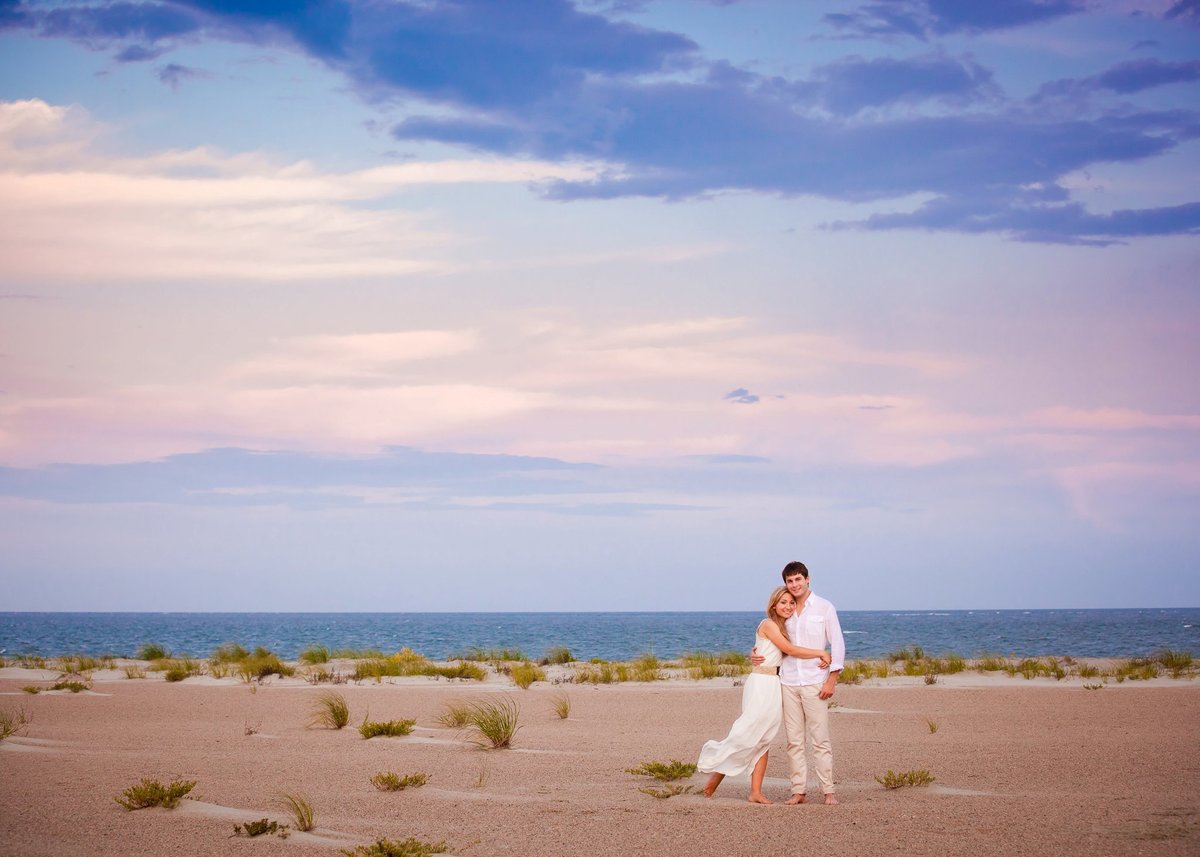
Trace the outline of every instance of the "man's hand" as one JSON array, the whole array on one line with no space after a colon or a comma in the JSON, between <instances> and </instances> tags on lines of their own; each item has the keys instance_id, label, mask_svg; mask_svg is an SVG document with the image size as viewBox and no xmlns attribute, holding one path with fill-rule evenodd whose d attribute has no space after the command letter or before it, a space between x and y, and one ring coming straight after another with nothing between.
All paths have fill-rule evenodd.
<instances>
[{"instance_id":1,"label":"man's hand","mask_svg":"<svg viewBox=\"0 0 1200 857\"><path fill-rule=\"evenodd\" d=\"M757 648L756 646L751 649L750 655L750 659L753 666L760 666L765 661L765 657L757 654Z\"/></svg>"},{"instance_id":2,"label":"man's hand","mask_svg":"<svg viewBox=\"0 0 1200 857\"><path fill-rule=\"evenodd\" d=\"M831 672L822 686L818 695L821 700L829 700L834 694L838 679L839 672Z\"/></svg>"}]
</instances>

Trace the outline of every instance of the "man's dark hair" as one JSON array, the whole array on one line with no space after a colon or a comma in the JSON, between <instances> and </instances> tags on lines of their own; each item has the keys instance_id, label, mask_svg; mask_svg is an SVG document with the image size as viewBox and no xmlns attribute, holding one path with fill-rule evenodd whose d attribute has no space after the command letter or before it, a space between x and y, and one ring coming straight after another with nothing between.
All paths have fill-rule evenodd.
<instances>
[{"instance_id":1,"label":"man's dark hair","mask_svg":"<svg viewBox=\"0 0 1200 857\"><path fill-rule=\"evenodd\" d=\"M793 561L785 565L782 571L782 579L786 582L787 578L800 574L807 580L809 577L809 571L803 562Z\"/></svg>"}]
</instances>

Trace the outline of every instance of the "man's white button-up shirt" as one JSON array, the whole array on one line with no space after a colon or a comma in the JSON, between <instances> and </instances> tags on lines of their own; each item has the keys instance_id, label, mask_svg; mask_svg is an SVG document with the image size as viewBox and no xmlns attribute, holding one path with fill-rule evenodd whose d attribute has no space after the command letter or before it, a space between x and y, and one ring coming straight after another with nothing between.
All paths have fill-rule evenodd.
<instances>
[{"instance_id":1,"label":"man's white button-up shirt","mask_svg":"<svg viewBox=\"0 0 1200 857\"><path fill-rule=\"evenodd\" d=\"M790 656L784 657L779 676L782 684L796 686L824 684L829 671L839 671L844 667L845 645L836 610L832 603L810 591L802 609L785 622L790 641L797 646L815 649L830 648L831 662L829 669L822 669L817 659L798 659Z\"/></svg>"}]
</instances>

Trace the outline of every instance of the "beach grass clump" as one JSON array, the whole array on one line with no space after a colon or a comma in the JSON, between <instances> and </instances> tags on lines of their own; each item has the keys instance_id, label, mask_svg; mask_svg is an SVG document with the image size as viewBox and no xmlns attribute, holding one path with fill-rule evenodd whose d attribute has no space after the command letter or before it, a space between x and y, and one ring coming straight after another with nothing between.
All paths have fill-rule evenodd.
<instances>
[{"instance_id":1,"label":"beach grass clump","mask_svg":"<svg viewBox=\"0 0 1200 857\"><path fill-rule=\"evenodd\" d=\"M568 648L563 646L553 646L548 649L539 664L543 666L550 665L558 665L570 663L575 661L574 656Z\"/></svg>"},{"instance_id":2,"label":"beach grass clump","mask_svg":"<svg viewBox=\"0 0 1200 857\"><path fill-rule=\"evenodd\" d=\"M371 778L371 782L379 791L399 791L409 788L416 788L425 785L428 781L428 775L424 772L417 772L401 776L393 772L379 772Z\"/></svg>"},{"instance_id":3,"label":"beach grass clump","mask_svg":"<svg viewBox=\"0 0 1200 857\"><path fill-rule=\"evenodd\" d=\"M1082 686L1085 690L1091 691L1096 690L1102 689L1106 686L1102 683L1098 682L1093 683L1089 682L1084 682Z\"/></svg>"},{"instance_id":4,"label":"beach grass clump","mask_svg":"<svg viewBox=\"0 0 1200 857\"><path fill-rule=\"evenodd\" d=\"M987 654L982 656L976 660L976 669L985 672L996 672L1003 671L1007 672L1012 666L1011 662L1007 659L999 656Z\"/></svg>"},{"instance_id":5,"label":"beach grass clump","mask_svg":"<svg viewBox=\"0 0 1200 857\"><path fill-rule=\"evenodd\" d=\"M196 781L176 780L165 786L157 780L144 777L139 784L129 787L119 796L115 798L116 802L128 810L161 806L165 808L173 808L196 786Z\"/></svg>"},{"instance_id":6,"label":"beach grass clump","mask_svg":"<svg viewBox=\"0 0 1200 857\"><path fill-rule=\"evenodd\" d=\"M513 665L509 671L509 676L517 686L524 690L529 688L531 684L537 681L546 681L546 672L538 666L529 662Z\"/></svg>"},{"instance_id":7,"label":"beach grass clump","mask_svg":"<svg viewBox=\"0 0 1200 857\"><path fill-rule=\"evenodd\" d=\"M236 664L246 660L251 657L251 652L237 642L228 642L217 647L211 654L209 659L210 663L225 664Z\"/></svg>"},{"instance_id":8,"label":"beach grass clump","mask_svg":"<svg viewBox=\"0 0 1200 857\"><path fill-rule=\"evenodd\" d=\"M740 652L729 651L715 654L707 652L686 652L681 657L681 666L686 669L689 677L696 680L723 677L734 677L750 672L751 666L748 656Z\"/></svg>"},{"instance_id":9,"label":"beach grass clump","mask_svg":"<svg viewBox=\"0 0 1200 857\"><path fill-rule=\"evenodd\" d=\"M649 776L661 781L669 782L690 777L696 773L696 765L692 763L686 763L676 759L672 759L668 762L654 761L647 761L642 763L637 767L626 769L626 773L643 776Z\"/></svg>"},{"instance_id":10,"label":"beach grass clump","mask_svg":"<svg viewBox=\"0 0 1200 857\"><path fill-rule=\"evenodd\" d=\"M382 658L386 656L383 651L376 649L362 649L343 648L331 650L330 655L331 659L335 659L358 660Z\"/></svg>"},{"instance_id":11,"label":"beach grass clump","mask_svg":"<svg viewBox=\"0 0 1200 857\"><path fill-rule=\"evenodd\" d=\"M572 680L577 683L597 684L611 684L629 680L629 666L624 663L613 663L602 661L579 665L575 670Z\"/></svg>"},{"instance_id":12,"label":"beach grass clump","mask_svg":"<svg viewBox=\"0 0 1200 857\"><path fill-rule=\"evenodd\" d=\"M886 789L896 789L904 787L927 785L935 781L935 777L927 770L923 769L906 771L897 773L889 769L886 774L874 777Z\"/></svg>"},{"instance_id":13,"label":"beach grass clump","mask_svg":"<svg viewBox=\"0 0 1200 857\"><path fill-rule=\"evenodd\" d=\"M929 733L932 734L937 733L939 729L939 724L934 720L930 719L926 719L926 723Z\"/></svg>"},{"instance_id":14,"label":"beach grass clump","mask_svg":"<svg viewBox=\"0 0 1200 857\"><path fill-rule=\"evenodd\" d=\"M41 686L32 685L22 686L21 690L26 693L33 695L35 695L46 689Z\"/></svg>"},{"instance_id":15,"label":"beach grass clump","mask_svg":"<svg viewBox=\"0 0 1200 857\"><path fill-rule=\"evenodd\" d=\"M127 679L145 679L147 674L146 670L139 665L134 664L130 664L123 667L123 670Z\"/></svg>"},{"instance_id":16,"label":"beach grass clump","mask_svg":"<svg viewBox=\"0 0 1200 857\"><path fill-rule=\"evenodd\" d=\"M478 647L471 647L463 652L451 655L451 659L468 661L485 662L496 664L507 662L522 662L530 660L521 650L516 648L494 648L486 649Z\"/></svg>"},{"instance_id":17,"label":"beach grass clump","mask_svg":"<svg viewBox=\"0 0 1200 857\"><path fill-rule=\"evenodd\" d=\"M340 849L340 853L349 857L431 857L431 855L446 853L449 849L445 842L431 843L420 840L413 837L409 837L403 840L397 841L381 838L368 845L360 845L350 849Z\"/></svg>"},{"instance_id":18,"label":"beach grass clump","mask_svg":"<svg viewBox=\"0 0 1200 857\"><path fill-rule=\"evenodd\" d=\"M455 703L451 702L446 704L442 712L437 719L440 724L449 728L463 728L470 722L471 710L471 703Z\"/></svg>"},{"instance_id":19,"label":"beach grass clump","mask_svg":"<svg viewBox=\"0 0 1200 857\"><path fill-rule=\"evenodd\" d=\"M925 653L922 647L916 644L907 647L903 647L898 650L888 653L887 658L893 662L906 661L921 661L925 659Z\"/></svg>"},{"instance_id":20,"label":"beach grass clump","mask_svg":"<svg viewBox=\"0 0 1200 857\"><path fill-rule=\"evenodd\" d=\"M952 653L947 653L938 662L938 670L940 673L951 674L961 673L967 669L967 662L962 656Z\"/></svg>"},{"instance_id":21,"label":"beach grass clump","mask_svg":"<svg viewBox=\"0 0 1200 857\"><path fill-rule=\"evenodd\" d=\"M112 657L96 658L81 654L63 656L58 659L56 668L62 672L70 674L80 674L89 673L98 669L111 669L115 667Z\"/></svg>"},{"instance_id":22,"label":"beach grass clump","mask_svg":"<svg viewBox=\"0 0 1200 857\"><path fill-rule=\"evenodd\" d=\"M552 701L552 707L555 714L561 719L568 719L571 709L571 702L570 697L564 693L554 697Z\"/></svg>"},{"instance_id":23,"label":"beach grass clump","mask_svg":"<svg viewBox=\"0 0 1200 857\"><path fill-rule=\"evenodd\" d=\"M861 683L865 677L865 673L860 662L848 662L844 664L843 669L838 677L838 684L856 685Z\"/></svg>"},{"instance_id":24,"label":"beach grass clump","mask_svg":"<svg viewBox=\"0 0 1200 857\"><path fill-rule=\"evenodd\" d=\"M192 658L184 657L154 662L162 672L164 680L168 682L178 682L195 675L200 675L202 671L200 663Z\"/></svg>"},{"instance_id":25,"label":"beach grass clump","mask_svg":"<svg viewBox=\"0 0 1200 857\"><path fill-rule=\"evenodd\" d=\"M249 683L256 680L260 682L269 676L276 675L283 677L291 676L296 673L294 668L282 662L276 654L260 646L243 658L236 662L236 669L239 676L244 682Z\"/></svg>"},{"instance_id":26,"label":"beach grass clump","mask_svg":"<svg viewBox=\"0 0 1200 857\"><path fill-rule=\"evenodd\" d=\"M22 706L14 711L4 708L0 708L0 741L23 732L32 721L31 717Z\"/></svg>"},{"instance_id":27,"label":"beach grass clump","mask_svg":"<svg viewBox=\"0 0 1200 857\"><path fill-rule=\"evenodd\" d=\"M310 667L301 671L300 675L306 682L312 685L327 684L333 684L338 685L347 683L347 676L336 669L332 670L321 667Z\"/></svg>"},{"instance_id":28,"label":"beach grass clump","mask_svg":"<svg viewBox=\"0 0 1200 857\"><path fill-rule=\"evenodd\" d=\"M466 726L476 733L475 743L483 748L502 749L511 747L513 739L520 728L519 721L520 707L516 701L507 696L499 699L480 700L468 704L468 720Z\"/></svg>"},{"instance_id":29,"label":"beach grass clump","mask_svg":"<svg viewBox=\"0 0 1200 857\"><path fill-rule=\"evenodd\" d=\"M91 684L90 680L68 677L62 677L51 686L51 690L65 690L71 693L78 693L91 688Z\"/></svg>"},{"instance_id":30,"label":"beach grass clump","mask_svg":"<svg viewBox=\"0 0 1200 857\"><path fill-rule=\"evenodd\" d=\"M351 678L356 681L372 678L379 682L385 676L394 677L423 675L451 679L460 679L483 680L487 674L485 669L477 664L461 660L457 664L444 666L434 664L430 660L408 648L404 648L390 657L365 659L357 662Z\"/></svg>"},{"instance_id":31,"label":"beach grass clump","mask_svg":"<svg viewBox=\"0 0 1200 857\"><path fill-rule=\"evenodd\" d=\"M307 647L299 653L298 660L309 665L318 665L326 663L330 660L330 650L324 645L315 644Z\"/></svg>"},{"instance_id":32,"label":"beach grass clump","mask_svg":"<svg viewBox=\"0 0 1200 857\"><path fill-rule=\"evenodd\" d=\"M137 651L135 655L135 659L145 661L157 661L169 658L171 654L170 650L160 644L154 643L144 643Z\"/></svg>"},{"instance_id":33,"label":"beach grass clump","mask_svg":"<svg viewBox=\"0 0 1200 857\"><path fill-rule=\"evenodd\" d=\"M644 653L634 660L631 665L632 680L640 682L650 682L662 680L666 677L663 671L663 666L659 659L652 653Z\"/></svg>"},{"instance_id":34,"label":"beach grass clump","mask_svg":"<svg viewBox=\"0 0 1200 857\"><path fill-rule=\"evenodd\" d=\"M1152 658L1138 657L1119 662L1114 668L1113 677L1120 683L1127 679L1134 680L1149 680L1159 676L1159 666Z\"/></svg>"},{"instance_id":35,"label":"beach grass clump","mask_svg":"<svg viewBox=\"0 0 1200 857\"><path fill-rule=\"evenodd\" d=\"M1190 651L1164 649L1154 654L1153 659L1157 664L1171 673L1173 677L1179 678L1192 672L1195 664L1194 658Z\"/></svg>"},{"instance_id":36,"label":"beach grass clump","mask_svg":"<svg viewBox=\"0 0 1200 857\"><path fill-rule=\"evenodd\" d=\"M690 794L695 791L695 787L690 785L673 784L662 788L650 787L643 787L638 789L639 792L649 795L658 799L667 799L682 794Z\"/></svg>"},{"instance_id":37,"label":"beach grass clump","mask_svg":"<svg viewBox=\"0 0 1200 857\"><path fill-rule=\"evenodd\" d=\"M327 691L317 697L311 711L309 726L316 726L338 730L346 726L349 721L349 708L347 702L342 694L332 691Z\"/></svg>"},{"instance_id":38,"label":"beach grass clump","mask_svg":"<svg viewBox=\"0 0 1200 857\"><path fill-rule=\"evenodd\" d=\"M404 719L388 721L370 721L365 718L359 729L360 733L365 740L376 737L398 737L405 736L411 733L416 721L412 719Z\"/></svg>"},{"instance_id":39,"label":"beach grass clump","mask_svg":"<svg viewBox=\"0 0 1200 857\"><path fill-rule=\"evenodd\" d=\"M234 836L255 837L265 835L276 835L282 838L287 838L289 829L287 825L265 818L234 825Z\"/></svg>"},{"instance_id":40,"label":"beach grass clump","mask_svg":"<svg viewBox=\"0 0 1200 857\"><path fill-rule=\"evenodd\" d=\"M31 653L20 653L13 656L9 661L9 666L16 666L26 669L47 669L46 659L39 655Z\"/></svg>"},{"instance_id":41,"label":"beach grass clump","mask_svg":"<svg viewBox=\"0 0 1200 857\"><path fill-rule=\"evenodd\" d=\"M1076 672L1079 677L1086 679L1096 678L1102 676L1102 671L1096 665L1085 663L1080 665L1076 668Z\"/></svg>"},{"instance_id":42,"label":"beach grass clump","mask_svg":"<svg viewBox=\"0 0 1200 857\"><path fill-rule=\"evenodd\" d=\"M314 812L310 802L303 794L295 793L281 793L277 799L277 804L279 808L291 814L296 829L306 832L312 830L314 826Z\"/></svg>"},{"instance_id":43,"label":"beach grass clump","mask_svg":"<svg viewBox=\"0 0 1200 857\"><path fill-rule=\"evenodd\" d=\"M934 685L937 683L939 674L931 668L924 674L923 680L925 685Z\"/></svg>"}]
</instances>

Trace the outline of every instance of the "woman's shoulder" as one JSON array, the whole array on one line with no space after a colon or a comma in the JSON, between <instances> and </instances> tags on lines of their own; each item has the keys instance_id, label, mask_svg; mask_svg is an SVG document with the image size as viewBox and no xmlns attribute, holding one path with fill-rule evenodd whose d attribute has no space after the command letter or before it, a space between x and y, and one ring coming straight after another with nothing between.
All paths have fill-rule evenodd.
<instances>
[{"instance_id":1,"label":"woman's shoulder","mask_svg":"<svg viewBox=\"0 0 1200 857\"><path fill-rule=\"evenodd\" d=\"M768 628L775 627L774 622L769 618L762 619L757 627L756 632L759 636L767 636Z\"/></svg>"}]
</instances>

